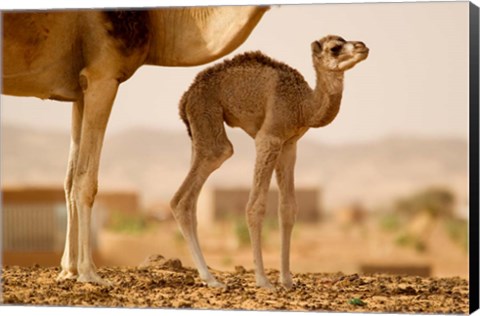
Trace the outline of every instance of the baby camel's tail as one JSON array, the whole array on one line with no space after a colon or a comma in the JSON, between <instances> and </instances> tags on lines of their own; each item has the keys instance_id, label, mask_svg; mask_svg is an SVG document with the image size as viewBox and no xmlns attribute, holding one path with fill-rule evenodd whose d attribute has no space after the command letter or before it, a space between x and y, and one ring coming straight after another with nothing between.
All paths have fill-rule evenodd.
<instances>
[{"instance_id":1,"label":"baby camel's tail","mask_svg":"<svg viewBox=\"0 0 480 316\"><path fill-rule=\"evenodd\" d=\"M189 121L188 120L186 112L187 98L187 94L189 93L185 93L182 97L180 102L179 109L179 113L182 120L185 124L186 125L188 134L191 139L192 137L192 135Z\"/></svg>"}]
</instances>

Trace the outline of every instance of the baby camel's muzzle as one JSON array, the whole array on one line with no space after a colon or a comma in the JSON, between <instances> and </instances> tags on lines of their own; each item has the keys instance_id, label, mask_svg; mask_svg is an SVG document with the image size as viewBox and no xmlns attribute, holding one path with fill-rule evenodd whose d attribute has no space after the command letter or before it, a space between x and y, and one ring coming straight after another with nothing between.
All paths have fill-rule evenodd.
<instances>
[{"instance_id":1,"label":"baby camel's muzzle","mask_svg":"<svg viewBox=\"0 0 480 316\"><path fill-rule=\"evenodd\" d=\"M356 41L358 42L353 42L354 47L355 51L355 52L360 53L367 53L369 52L369 48L365 45L366 44L360 41Z\"/></svg>"}]
</instances>

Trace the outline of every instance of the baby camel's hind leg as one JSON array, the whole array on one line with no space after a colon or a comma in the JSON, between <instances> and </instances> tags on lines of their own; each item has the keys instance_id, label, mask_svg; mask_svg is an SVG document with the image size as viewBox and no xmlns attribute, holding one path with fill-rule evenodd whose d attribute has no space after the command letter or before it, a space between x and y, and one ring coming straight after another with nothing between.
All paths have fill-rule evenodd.
<instances>
[{"instance_id":1,"label":"baby camel's hind leg","mask_svg":"<svg viewBox=\"0 0 480 316\"><path fill-rule=\"evenodd\" d=\"M223 115L220 113L208 115L204 113L200 115L193 115L189 122L192 134L192 151L193 149L191 168L186 178L172 200L171 205L174 216L186 240L196 267L202 280L206 282L209 286L215 287L224 286L221 282L217 281L213 275L209 272L198 242L197 229L196 206L200 190L210 174L215 170L221 166L221 164L233 154L233 148L226 136L225 129L223 123Z\"/></svg>"}]
</instances>

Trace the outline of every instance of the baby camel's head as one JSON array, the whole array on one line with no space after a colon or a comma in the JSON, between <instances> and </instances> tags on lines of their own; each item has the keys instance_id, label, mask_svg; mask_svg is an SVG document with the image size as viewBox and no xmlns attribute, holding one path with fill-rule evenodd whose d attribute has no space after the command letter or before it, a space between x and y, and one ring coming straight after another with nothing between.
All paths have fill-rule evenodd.
<instances>
[{"instance_id":1,"label":"baby camel's head","mask_svg":"<svg viewBox=\"0 0 480 316\"><path fill-rule=\"evenodd\" d=\"M351 41L347 42L342 37L333 35L328 35L319 40L312 43L311 45L314 65L316 69L320 69L326 71L339 72L343 72L354 67L358 63L368 57L369 50L363 42Z\"/></svg>"}]
</instances>

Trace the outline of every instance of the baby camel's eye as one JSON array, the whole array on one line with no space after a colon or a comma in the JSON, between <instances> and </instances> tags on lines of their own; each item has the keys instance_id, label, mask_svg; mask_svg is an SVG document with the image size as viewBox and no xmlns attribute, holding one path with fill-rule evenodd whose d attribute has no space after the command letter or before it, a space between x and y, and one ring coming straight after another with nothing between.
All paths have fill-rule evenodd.
<instances>
[{"instance_id":1,"label":"baby camel's eye","mask_svg":"<svg viewBox=\"0 0 480 316\"><path fill-rule=\"evenodd\" d=\"M335 46L330 49L332 53L336 54L340 53L340 52L342 49L342 45L337 45Z\"/></svg>"}]
</instances>

